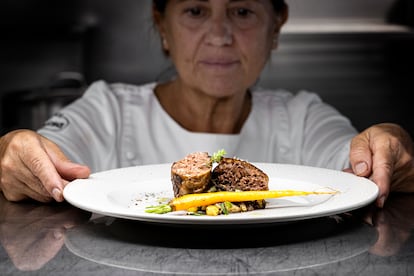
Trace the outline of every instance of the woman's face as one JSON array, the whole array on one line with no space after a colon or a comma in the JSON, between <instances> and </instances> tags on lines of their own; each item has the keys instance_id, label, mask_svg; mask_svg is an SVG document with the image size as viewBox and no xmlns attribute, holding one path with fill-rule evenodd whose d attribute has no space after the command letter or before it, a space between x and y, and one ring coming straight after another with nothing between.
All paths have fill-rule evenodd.
<instances>
[{"instance_id":1,"label":"woman's face","mask_svg":"<svg viewBox=\"0 0 414 276\"><path fill-rule=\"evenodd\" d=\"M186 85L194 89L200 90L212 96L221 97L229 96L240 91L245 91L255 83L268 59L271 51L275 46L275 39L284 20L278 19L269 0L169 0L166 10L165 15L156 17L163 42L163 46L168 52L178 72L180 80Z\"/></svg>"}]
</instances>

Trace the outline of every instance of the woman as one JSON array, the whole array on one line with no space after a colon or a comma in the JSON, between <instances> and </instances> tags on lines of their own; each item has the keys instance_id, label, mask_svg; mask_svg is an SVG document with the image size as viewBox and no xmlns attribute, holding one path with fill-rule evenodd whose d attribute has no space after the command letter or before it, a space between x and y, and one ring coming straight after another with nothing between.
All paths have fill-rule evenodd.
<instances>
[{"instance_id":1,"label":"woman","mask_svg":"<svg viewBox=\"0 0 414 276\"><path fill-rule=\"evenodd\" d=\"M287 19L287 6L281 0L210 0L206 1L194 0L153 0L153 17L161 38L163 50L171 59L177 70L177 77L165 83L151 83L140 86L121 84L108 84L102 81L94 83L83 97L50 119L38 133L22 130L6 134L0 141L1 171L0 187L7 199L15 201L31 198L44 202L52 200L63 201L62 191L67 182L75 178L86 178L92 172L133 165L172 162L195 150L212 152L224 147L230 156L236 156L250 161L294 163L338 169L348 169L359 175L371 177L380 188L377 206L382 206L390 190L414 191L407 179L413 179L413 154L411 138L397 125L386 124L374 126L358 135L348 120L339 114L336 110L325 104L314 94L303 92L294 95L285 91L269 91L254 86L273 49L277 47L279 31ZM391 187L391 182L400 184Z\"/></svg>"}]
</instances>

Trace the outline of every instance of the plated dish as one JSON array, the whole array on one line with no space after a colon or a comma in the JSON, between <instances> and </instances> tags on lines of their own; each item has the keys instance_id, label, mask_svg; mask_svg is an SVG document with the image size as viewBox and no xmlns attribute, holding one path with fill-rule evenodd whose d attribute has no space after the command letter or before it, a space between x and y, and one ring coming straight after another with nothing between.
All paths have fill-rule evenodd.
<instances>
[{"instance_id":1,"label":"plated dish","mask_svg":"<svg viewBox=\"0 0 414 276\"><path fill-rule=\"evenodd\" d=\"M281 198L268 200L269 203L265 209L248 212L217 216L193 216L174 213L161 214L153 214L145 212L146 207L168 201L173 195L170 177L171 164L165 164L138 166L111 170L93 174L87 179L78 179L68 184L64 190L64 197L71 204L84 210L104 215L135 220L159 223L188 224L240 224L282 222L313 218L337 214L353 210L368 205L377 198L378 190L377 185L368 179L356 176L352 174L333 170L312 167L284 164L262 163L253 163L269 175L269 190L281 190L285 189L314 191L328 188L339 192L333 195Z\"/></svg>"}]
</instances>

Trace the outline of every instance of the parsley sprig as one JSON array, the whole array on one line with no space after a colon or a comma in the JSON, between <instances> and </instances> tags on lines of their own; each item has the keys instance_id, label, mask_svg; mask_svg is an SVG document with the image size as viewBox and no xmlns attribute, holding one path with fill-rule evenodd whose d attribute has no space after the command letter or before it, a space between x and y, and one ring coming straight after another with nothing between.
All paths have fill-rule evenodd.
<instances>
[{"instance_id":1,"label":"parsley sprig","mask_svg":"<svg viewBox=\"0 0 414 276\"><path fill-rule=\"evenodd\" d=\"M227 154L227 152L223 149L221 149L214 153L213 154L211 157L211 161L214 163L219 163L223 156Z\"/></svg>"}]
</instances>

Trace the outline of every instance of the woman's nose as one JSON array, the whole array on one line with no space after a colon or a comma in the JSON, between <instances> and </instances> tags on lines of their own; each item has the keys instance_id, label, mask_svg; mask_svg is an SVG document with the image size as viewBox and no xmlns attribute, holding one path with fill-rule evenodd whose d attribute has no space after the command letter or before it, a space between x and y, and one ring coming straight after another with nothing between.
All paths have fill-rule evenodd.
<instances>
[{"instance_id":1,"label":"woman's nose","mask_svg":"<svg viewBox=\"0 0 414 276\"><path fill-rule=\"evenodd\" d=\"M212 18L207 29L206 42L211 45L214 46L222 46L231 45L233 42L233 35L231 23L229 19L225 17L220 17L218 18Z\"/></svg>"}]
</instances>

